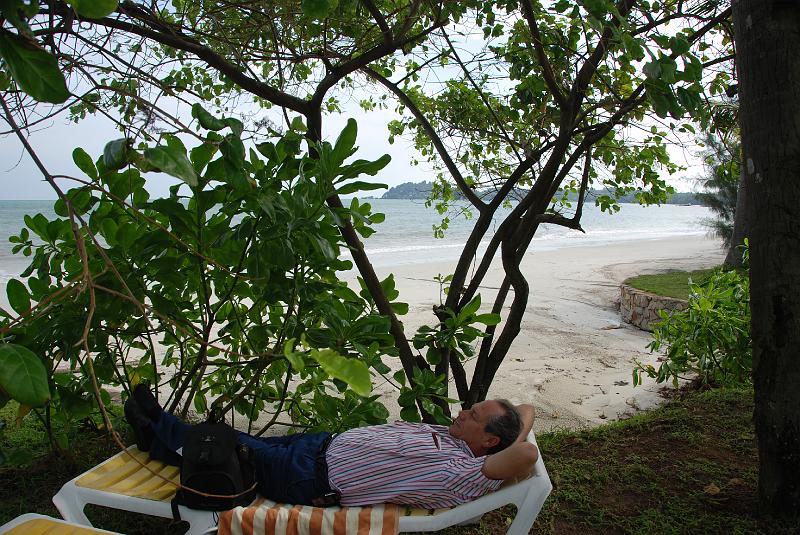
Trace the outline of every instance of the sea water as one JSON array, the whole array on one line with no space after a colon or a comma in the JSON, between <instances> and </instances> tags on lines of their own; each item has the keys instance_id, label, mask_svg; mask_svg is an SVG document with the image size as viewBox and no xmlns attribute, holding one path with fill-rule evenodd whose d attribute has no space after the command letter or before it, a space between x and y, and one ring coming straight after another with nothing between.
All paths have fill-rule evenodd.
<instances>
[{"instance_id":1,"label":"sea water","mask_svg":"<svg viewBox=\"0 0 800 535\"><path fill-rule=\"evenodd\" d=\"M389 265L456 260L465 245L478 214L473 210L470 218L455 206L449 214L440 215L432 208L426 207L424 201L377 199L361 201L371 203L374 212L385 213L385 222L375 226L376 232L365 241L365 247L375 265ZM584 232L552 224L541 224L529 249L541 251L577 246L600 246L619 241L646 240L692 235L706 235L710 230L702 223L714 215L704 206L663 205L646 207L636 204L620 204L620 211L612 214L602 211L592 203L587 203L582 210L581 225ZM500 208L481 244L479 251L487 246L494 232L515 206ZM448 227L443 238L435 238L433 228L441 224L444 217L449 217ZM570 210L565 210L563 216L572 218Z\"/></svg>"},{"instance_id":2,"label":"sea water","mask_svg":"<svg viewBox=\"0 0 800 535\"><path fill-rule=\"evenodd\" d=\"M374 212L385 213L385 222L372 226L377 231L363 242L373 263L380 266L437 261L448 261L457 259L475 223L476 213L470 218L464 215L462 207L453 206L450 213L441 215L420 200L362 199L371 204ZM708 230L701 221L712 216L710 210L701 206L668 205L643 207L635 204L620 204L621 210L611 215L604 213L590 202L584 208L581 224L586 233L554 225L541 225L530 248L536 250L548 250L574 246L599 246L614 242L706 234ZM20 274L31 260L20 253L14 255L8 237L19 233L24 226L24 216L41 213L50 219L54 217L53 201L14 201L0 200L0 284ZM493 232L510 212L513 207L500 209L482 243L482 247L486 246ZM443 238L434 237L433 227L441 224L444 217L449 217L449 222ZM3 287L1 300L5 301L5 292Z\"/></svg>"},{"instance_id":3,"label":"sea water","mask_svg":"<svg viewBox=\"0 0 800 535\"><path fill-rule=\"evenodd\" d=\"M19 235L20 231L26 227L24 220L25 215L33 216L38 213L45 215L49 220L56 217L53 207L54 201L26 200L0 200L0 283L3 283L2 299L5 303L5 290L4 285L11 277L16 277L25 270L31 261L31 257L25 257L21 251L16 254L12 254L13 243L9 242L9 236Z\"/></svg>"}]
</instances>

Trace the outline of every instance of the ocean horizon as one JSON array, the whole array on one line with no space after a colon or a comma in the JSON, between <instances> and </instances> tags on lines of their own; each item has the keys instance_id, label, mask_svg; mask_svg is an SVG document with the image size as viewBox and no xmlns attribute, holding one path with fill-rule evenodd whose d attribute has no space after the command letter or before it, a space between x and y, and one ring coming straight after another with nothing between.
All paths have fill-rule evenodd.
<instances>
[{"instance_id":1,"label":"ocean horizon","mask_svg":"<svg viewBox=\"0 0 800 535\"><path fill-rule=\"evenodd\" d=\"M372 227L377 231L363 242L374 265L384 267L414 263L449 261L457 259L476 220L450 214L448 227L443 238L436 238L433 231L434 225L440 225L443 217L432 208L425 207L424 200L386 199L360 199L362 203L370 203L374 212L385 213L385 222ZM529 249L537 251L579 246L600 246L620 241L647 240L692 235L704 235L710 231L701 222L714 214L704 206L666 205L644 207L637 204L620 204L621 210L614 214L603 213L593 204L586 204L581 222L585 233L553 225L541 225ZM50 219L55 217L52 200L0 200L0 284L20 274L29 264L30 258L11 252L13 245L7 239L25 227L24 216L41 213ZM493 224L496 229L512 208L500 208ZM491 237L491 229L481 246L485 247ZM343 248L343 257L349 257L349 253Z\"/></svg>"}]
</instances>

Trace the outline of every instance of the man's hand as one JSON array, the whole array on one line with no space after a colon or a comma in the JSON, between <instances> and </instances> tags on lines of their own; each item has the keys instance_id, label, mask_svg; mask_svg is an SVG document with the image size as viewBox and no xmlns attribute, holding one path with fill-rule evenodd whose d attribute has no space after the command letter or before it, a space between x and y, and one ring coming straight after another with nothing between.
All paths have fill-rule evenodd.
<instances>
[{"instance_id":1,"label":"man's hand","mask_svg":"<svg viewBox=\"0 0 800 535\"><path fill-rule=\"evenodd\" d=\"M526 440L534 422L535 412L533 406L529 404L521 404L516 407L522 419L522 428L516 442L499 452L488 456L483 465L482 472L487 478L503 480L529 476L538 458L538 450L536 446Z\"/></svg>"},{"instance_id":2,"label":"man's hand","mask_svg":"<svg viewBox=\"0 0 800 535\"><path fill-rule=\"evenodd\" d=\"M522 423L522 427L519 435L516 441L525 441L532 428L535 416L535 412L534 407L530 404L521 404L515 406L521 417Z\"/></svg>"}]
</instances>

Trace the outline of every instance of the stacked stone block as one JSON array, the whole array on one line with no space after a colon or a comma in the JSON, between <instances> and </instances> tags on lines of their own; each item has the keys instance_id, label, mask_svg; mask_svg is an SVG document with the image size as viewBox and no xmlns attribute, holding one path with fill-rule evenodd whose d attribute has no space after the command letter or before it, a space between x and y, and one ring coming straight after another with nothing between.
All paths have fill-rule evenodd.
<instances>
[{"instance_id":1,"label":"stacked stone block","mask_svg":"<svg viewBox=\"0 0 800 535\"><path fill-rule=\"evenodd\" d=\"M686 309L689 304L685 300L653 294L633 287L623 283L620 287L620 315L624 321L646 331L653 331L652 324L662 320L659 315L660 310L672 311Z\"/></svg>"}]
</instances>

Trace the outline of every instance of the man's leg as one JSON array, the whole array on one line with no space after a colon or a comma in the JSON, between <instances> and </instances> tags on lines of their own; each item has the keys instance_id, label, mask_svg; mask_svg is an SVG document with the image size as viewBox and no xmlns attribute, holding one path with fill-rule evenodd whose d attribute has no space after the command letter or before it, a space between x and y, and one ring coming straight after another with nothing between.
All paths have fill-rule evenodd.
<instances>
[{"instance_id":1,"label":"man's leg","mask_svg":"<svg viewBox=\"0 0 800 535\"><path fill-rule=\"evenodd\" d=\"M149 451L150 457L156 460L160 460L175 466L180 466L180 456L176 453L178 449L183 448L186 433L191 426L186 423L181 421L173 415L162 410L156 419L151 420L151 427L155 436Z\"/></svg>"},{"instance_id":2,"label":"man's leg","mask_svg":"<svg viewBox=\"0 0 800 535\"><path fill-rule=\"evenodd\" d=\"M317 460L324 441L329 437L330 433L301 434L284 437L276 437L256 438L241 432L239 442L252 448L259 493L274 501L294 504L311 505L311 500L322 495L325 489L320 487L318 479Z\"/></svg>"}]
</instances>

